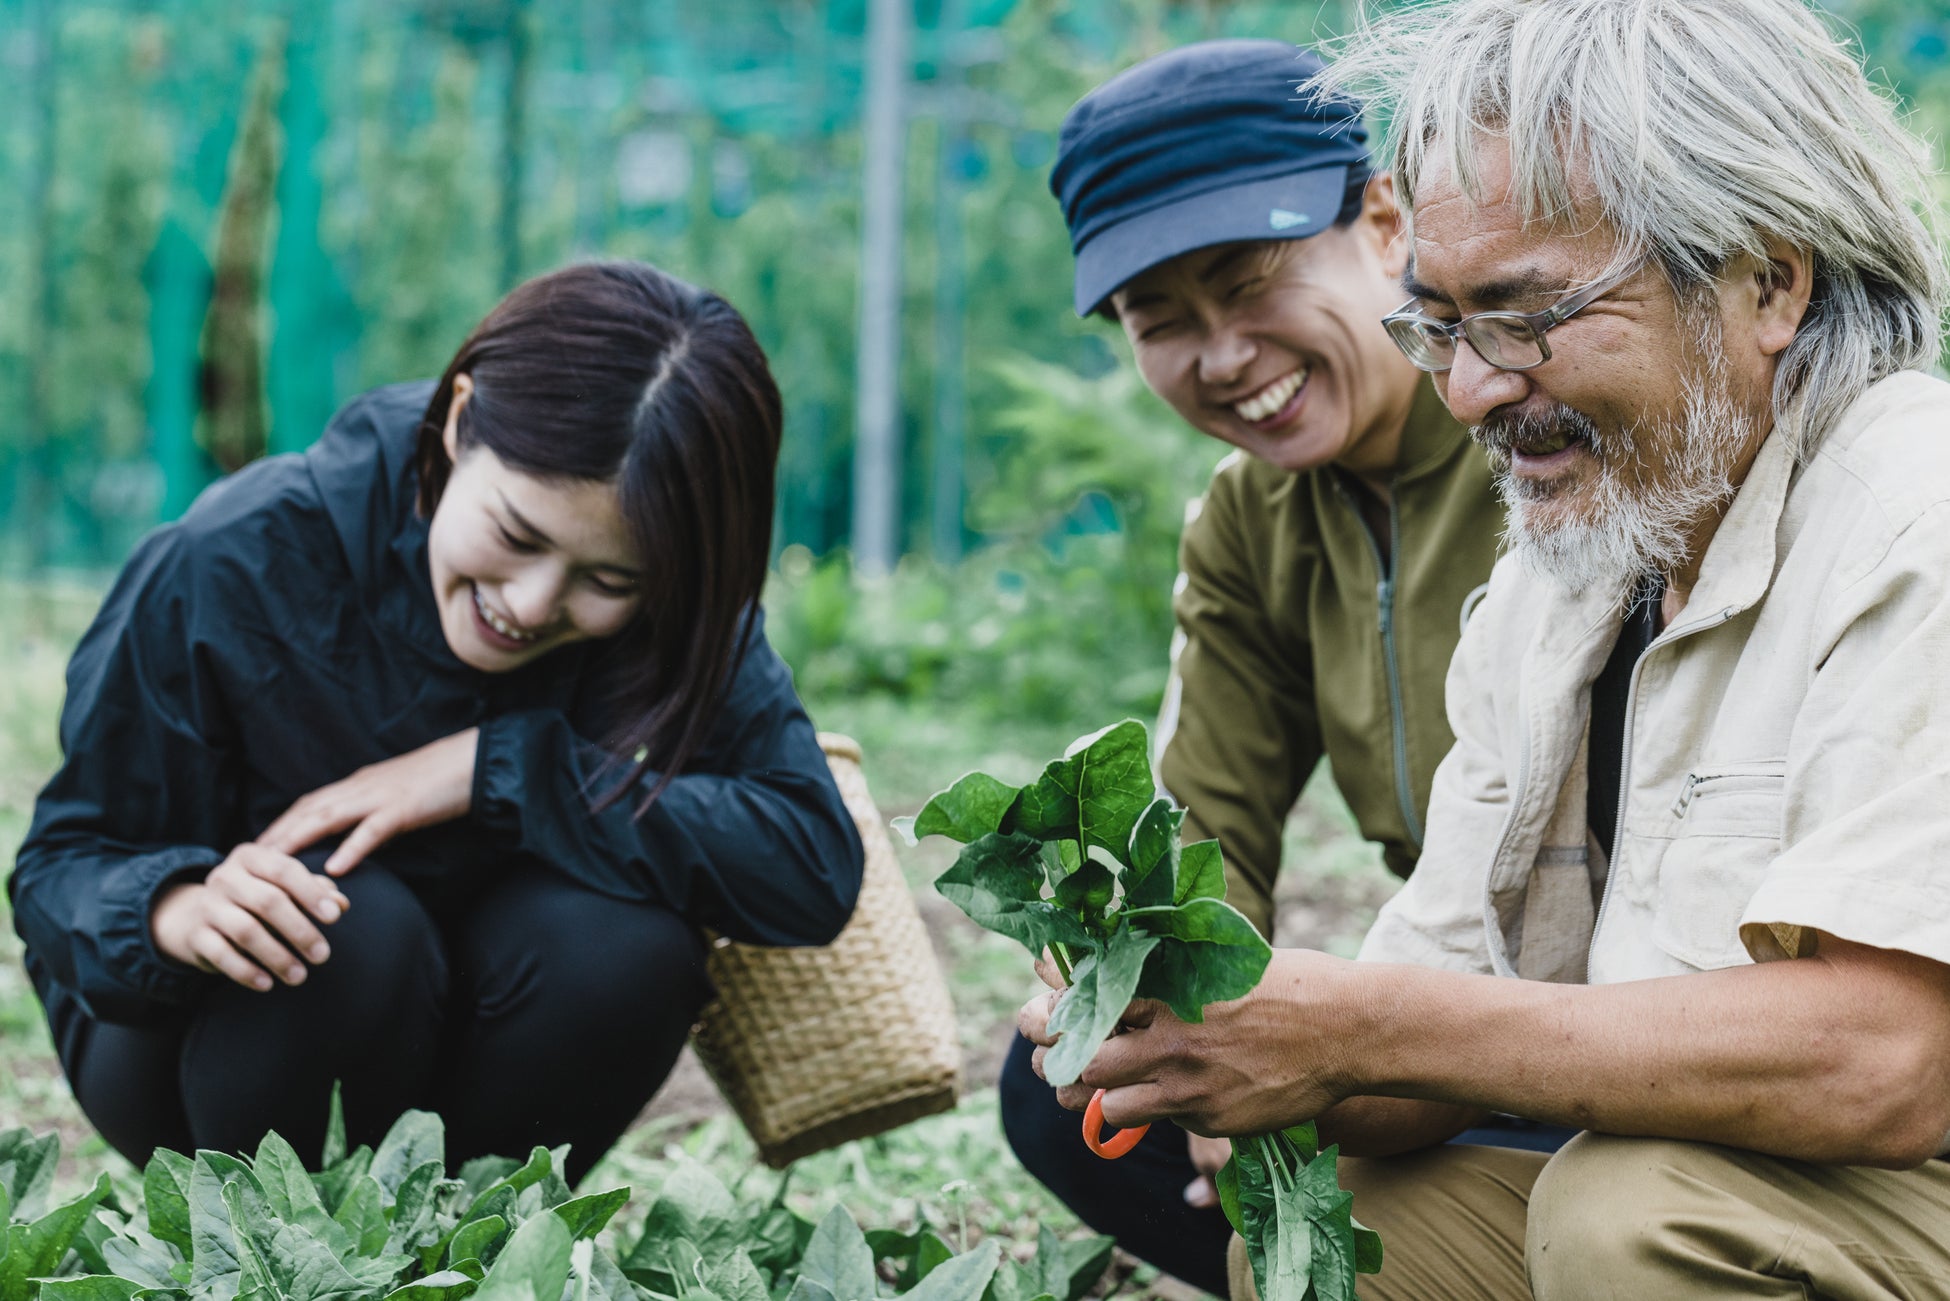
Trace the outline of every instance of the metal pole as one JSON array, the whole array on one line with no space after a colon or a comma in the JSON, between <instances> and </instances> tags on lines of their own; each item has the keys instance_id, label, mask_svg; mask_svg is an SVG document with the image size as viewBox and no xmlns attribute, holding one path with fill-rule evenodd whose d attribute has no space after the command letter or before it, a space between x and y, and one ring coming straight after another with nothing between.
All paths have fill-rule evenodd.
<instances>
[{"instance_id":1,"label":"metal pole","mask_svg":"<svg viewBox=\"0 0 1950 1301\"><path fill-rule=\"evenodd\" d=\"M868 18L863 204L857 360L852 539L856 570L865 577L889 573L898 559L900 546L901 418L899 395L899 364L903 182L906 126L905 89L910 73L909 34L912 0L871 0Z\"/></svg>"},{"instance_id":2,"label":"metal pole","mask_svg":"<svg viewBox=\"0 0 1950 1301\"><path fill-rule=\"evenodd\" d=\"M951 565L961 559L963 536L963 463L966 423L966 381L964 365L965 257L961 207L963 191L959 167L966 138L962 92L964 72L956 45L961 32L962 6L959 0L948 0L943 6L940 25L944 54L940 64L941 112L938 121L935 210L936 276L933 329L935 411L932 446L931 551L938 562Z\"/></svg>"}]
</instances>

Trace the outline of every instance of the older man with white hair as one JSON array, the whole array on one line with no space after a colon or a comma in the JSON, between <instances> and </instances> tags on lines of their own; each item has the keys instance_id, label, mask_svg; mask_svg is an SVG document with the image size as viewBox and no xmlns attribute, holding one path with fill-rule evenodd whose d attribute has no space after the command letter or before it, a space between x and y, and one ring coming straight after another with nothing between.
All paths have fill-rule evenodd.
<instances>
[{"instance_id":1,"label":"older man with white hair","mask_svg":"<svg viewBox=\"0 0 1950 1301\"><path fill-rule=\"evenodd\" d=\"M1173 1117L1197 1132L1245 1135L1318 1117L1363 1219L1384 1233L1387 1263L1363 1297L1950 1297L1950 1026L1950 386L1923 373L1937 357L1948 281L1931 227L1925 154L1825 25L1797 0L1449 0L1409 8L1362 31L1329 75L1392 109L1396 181L1413 213L1409 300L1385 325L1495 460L1514 542L1465 634L1448 682L1456 745L1437 775L1419 871L1376 921L1356 962L1281 950L1258 992L1191 1025L1142 1002L1064 1101L1079 1106L1100 1086L1112 1125ZM1586 1130L1555 1156L1438 1143L1494 1110ZM1024 1032L1044 1044L1051 994L1024 1008Z\"/></svg>"}]
</instances>

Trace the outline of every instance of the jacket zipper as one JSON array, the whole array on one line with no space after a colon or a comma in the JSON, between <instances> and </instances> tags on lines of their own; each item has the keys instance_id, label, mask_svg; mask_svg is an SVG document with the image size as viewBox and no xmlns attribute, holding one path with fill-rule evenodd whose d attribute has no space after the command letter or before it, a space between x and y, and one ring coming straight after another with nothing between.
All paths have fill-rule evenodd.
<instances>
[{"instance_id":1,"label":"jacket zipper","mask_svg":"<svg viewBox=\"0 0 1950 1301\"><path fill-rule=\"evenodd\" d=\"M1385 560L1378 541L1358 505L1336 478L1341 495L1358 522L1369 545L1377 567L1378 630L1381 638L1389 701L1397 797L1410 841L1419 856L1423 845L1423 826L1415 808L1408 764L1404 702L1394 630L1393 607L1395 591L1396 561L1401 545L1398 493L1391 483L1389 498L1390 549Z\"/></svg>"},{"instance_id":2,"label":"jacket zipper","mask_svg":"<svg viewBox=\"0 0 1950 1301\"><path fill-rule=\"evenodd\" d=\"M1617 852L1624 830L1627 791L1634 749L1632 739L1638 680L1645 661L1653 651L1705 629L1730 620L1737 612L1732 606L1677 629L1668 629L1641 653L1634 664L1628 691L1624 716L1624 752L1621 759L1619 788L1616 807L1617 813L1611 845L1607 849L1606 875L1587 952L1586 984L1591 983L1591 967L1616 875ZM1689 801L1698 780L1690 773L1681 798Z\"/></svg>"}]
</instances>

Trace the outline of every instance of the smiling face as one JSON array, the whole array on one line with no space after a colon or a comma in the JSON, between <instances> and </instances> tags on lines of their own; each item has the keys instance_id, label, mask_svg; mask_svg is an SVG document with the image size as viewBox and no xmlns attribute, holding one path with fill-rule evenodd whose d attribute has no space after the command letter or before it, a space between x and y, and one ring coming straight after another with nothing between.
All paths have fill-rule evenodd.
<instances>
[{"instance_id":1,"label":"smiling face","mask_svg":"<svg viewBox=\"0 0 1950 1301\"><path fill-rule=\"evenodd\" d=\"M464 376L457 378L445 442L454 466L429 526L429 564L441 625L450 650L463 662L483 672L506 672L528 663L566 644L615 635L626 626L641 604L639 568L613 485L596 481L543 479L511 468L485 446L458 447L455 418L472 390Z\"/></svg>"},{"instance_id":2,"label":"smiling face","mask_svg":"<svg viewBox=\"0 0 1950 1301\"><path fill-rule=\"evenodd\" d=\"M1360 474L1384 480L1397 458L1402 427L1421 378L1393 347L1378 321L1400 301L1396 282L1406 258L1390 181L1382 176L1370 184L1368 205L1359 220L1304 239L1226 244L1191 251L1145 271L1121 287L1110 299L1146 383L1194 427L1286 470L1299 471L1335 461Z\"/></svg>"},{"instance_id":3,"label":"smiling face","mask_svg":"<svg viewBox=\"0 0 1950 1301\"><path fill-rule=\"evenodd\" d=\"M1800 314L1790 300L1798 266L1756 268L1736 260L1719 283L1682 307L1662 273L1648 264L1545 336L1552 357L1532 370L1493 369L1466 343L1458 345L1453 369L1434 378L1453 414L1488 448L1511 512L1511 539L1532 560L1572 585L1623 581L1654 570L1672 579L1695 565L1770 425L1774 358L1790 341ZM1602 223L1588 220L1575 232L1561 224L1529 223L1509 196L1509 156L1498 140L1485 139L1477 156L1486 202L1472 202L1443 167L1430 172L1419 193L1414 217L1413 270L1404 280L1425 314L1444 322L1485 310L1537 312L1612 271L1618 243Z\"/></svg>"}]
</instances>

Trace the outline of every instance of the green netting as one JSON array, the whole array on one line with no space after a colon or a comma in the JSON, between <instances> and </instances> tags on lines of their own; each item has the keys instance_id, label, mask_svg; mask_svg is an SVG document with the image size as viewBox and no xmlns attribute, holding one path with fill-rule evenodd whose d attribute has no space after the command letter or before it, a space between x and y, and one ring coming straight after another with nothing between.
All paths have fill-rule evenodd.
<instances>
[{"instance_id":1,"label":"green netting","mask_svg":"<svg viewBox=\"0 0 1950 1301\"><path fill-rule=\"evenodd\" d=\"M179 512L222 466L309 444L338 403L368 385L435 372L482 312L519 277L594 253L644 257L723 292L747 313L773 358L789 405L779 539L823 550L844 538L848 520L865 0L0 0L0 500L0 564L110 566L145 527ZM1350 4L1142 0L916 0L905 258L903 538L948 554L969 537L962 501L992 479L988 462L1008 435L998 362L1020 353L1092 374L1115 360L1107 332L1068 314L1068 243L1044 184L1056 123L1075 97L1120 65L1179 41L1224 33L1308 39L1337 30ZM1934 121L1950 123L1950 17L1936 0L1862 0L1844 5L1876 64Z\"/></svg>"}]
</instances>

